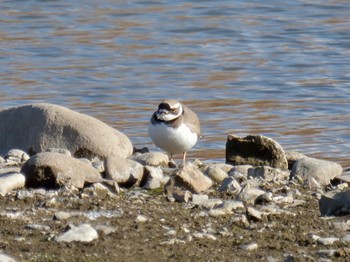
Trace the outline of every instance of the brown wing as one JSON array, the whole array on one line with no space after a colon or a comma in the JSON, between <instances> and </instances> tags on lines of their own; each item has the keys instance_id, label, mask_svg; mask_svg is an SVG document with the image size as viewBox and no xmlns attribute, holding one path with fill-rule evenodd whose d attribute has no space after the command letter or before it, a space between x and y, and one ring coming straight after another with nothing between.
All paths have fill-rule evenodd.
<instances>
[{"instance_id":1,"label":"brown wing","mask_svg":"<svg viewBox=\"0 0 350 262\"><path fill-rule=\"evenodd\" d=\"M183 104L183 109L186 114L184 114L185 120L188 124L191 130L192 130L199 136L201 132L200 126L200 122L198 117L191 109L184 105Z\"/></svg>"}]
</instances>

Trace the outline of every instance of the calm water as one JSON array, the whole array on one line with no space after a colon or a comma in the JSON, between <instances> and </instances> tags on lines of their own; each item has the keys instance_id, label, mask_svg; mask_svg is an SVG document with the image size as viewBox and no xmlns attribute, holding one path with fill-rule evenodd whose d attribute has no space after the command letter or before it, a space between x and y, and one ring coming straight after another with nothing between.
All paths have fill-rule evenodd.
<instances>
[{"instance_id":1,"label":"calm water","mask_svg":"<svg viewBox=\"0 0 350 262\"><path fill-rule=\"evenodd\" d=\"M238 135L263 134L276 140L287 150L296 150L311 156L337 161L345 167L350 166L350 1L272 1L114 1L110 0L60 1L11 1L0 2L0 101L2 107L35 102L45 102L56 103L95 116L127 134L137 148L145 146L155 149L147 135L147 123L158 102L164 98L177 98L191 107L200 115L204 137L190 155L204 159L223 160L227 133L234 133Z\"/></svg>"}]
</instances>

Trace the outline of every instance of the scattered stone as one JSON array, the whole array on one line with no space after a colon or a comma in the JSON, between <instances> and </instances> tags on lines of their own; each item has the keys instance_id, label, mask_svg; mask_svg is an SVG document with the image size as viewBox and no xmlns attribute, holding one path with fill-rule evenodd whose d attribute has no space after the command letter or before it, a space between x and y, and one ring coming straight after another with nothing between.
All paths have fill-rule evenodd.
<instances>
[{"instance_id":1,"label":"scattered stone","mask_svg":"<svg viewBox=\"0 0 350 262\"><path fill-rule=\"evenodd\" d=\"M317 239L317 242L323 245L331 245L335 242L340 240L339 238L335 237L329 237L323 238L321 237Z\"/></svg>"},{"instance_id":2,"label":"scattered stone","mask_svg":"<svg viewBox=\"0 0 350 262\"><path fill-rule=\"evenodd\" d=\"M228 200L224 201L224 202L221 207L222 208L230 210L244 209L245 206L244 206L243 202L239 201L231 200Z\"/></svg>"},{"instance_id":3,"label":"scattered stone","mask_svg":"<svg viewBox=\"0 0 350 262\"><path fill-rule=\"evenodd\" d=\"M66 220L70 218L70 217L74 215L75 214L73 214L69 212L61 211L59 211L54 214L54 219L57 220Z\"/></svg>"},{"instance_id":4,"label":"scattered stone","mask_svg":"<svg viewBox=\"0 0 350 262\"><path fill-rule=\"evenodd\" d=\"M263 215L264 213L257 210L251 207L248 207L247 210L247 217L252 220L255 221L261 221L263 217Z\"/></svg>"},{"instance_id":5,"label":"scattered stone","mask_svg":"<svg viewBox=\"0 0 350 262\"><path fill-rule=\"evenodd\" d=\"M136 222L143 223L147 222L149 220L146 216L142 215L138 215L136 219Z\"/></svg>"},{"instance_id":6,"label":"scattered stone","mask_svg":"<svg viewBox=\"0 0 350 262\"><path fill-rule=\"evenodd\" d=\"M273 194L270 192L265 192L267 193L263 193L263 194L258 196L255 201L255 204L264 204L269 203L273 201Z\"/></svg>"},{"instance_id":7,"label":"scattered stone","mask_svg":"<svg viewBox=\"0 0 350 262\"><path fill-rule=\"evenodd\" d=\"M139 185L143 177L144 171L144 167L136 161L128 159L124 159L117 156L107 157L105 161L106 177L115 181L121 186L128 187L135 185Z\"/></svg>"},{"instance_id":8,"label":"scattered stone","mask_svg":"<svg viewBox=\"0 0 350 262\"><path fill-rule=\"evenodd\" d=\"M16 260L9 256L4 254L0 253L0 261L3 262L16 262Z\"/></svg>"},{"instance_id":9,"label":"scattered stone","mask_svg":"<svg viewBox=\"0 0 350 262\"><path fill-rule=\"evenodd\" d=\"M226 163L234 165L240 165L249 164L255 166L269 166L277 168L284 170L288 168L288 165L285 153L282 147L275 141L270 138L260 135L251 135L244 138L234 135L228 135L226 145Z\"/></svg>"},{"instance_id":10,"label":"scattered stone","mask_svg":"<svg viewBox=\"0 0 350 262\"><path fill-rule=\"evenodd\" d=\"M114 227L103 225L97 225L96 228L97 232L102 233L105 235L109 235L116 232L118 230Z\"/></svg>"},{"instance_id":11,"label":"scattered stone","mask_svg":"<svg viewBox=\"0 0 350 262\"><path fill-rule=\"evenodd\" d=\"M79 188L83 188L85 183L93 183L101 180L101 176L99 172L91 166L77 159L58 153L43 152L33 156L23 165L21 171L26 177L26 186L34 188L42 187L47 188L58 188L62 186L73 186Z\"/></svg>"},{"instance_id":12,"label":"scattered stone","mask_svg":"<svg viewBox=\"0 0 350 262\"><path fill-rule=\"evenodd\" d=\"M232 177L228 177L224 179L217 190L219 191L217 192L223 192L234 195L237 195L241 190L242 189L239 183Z\"/></svg>"},{"instance_id":13,"label":"scattered stone","mask_svg":"<svg viewBox=\"0 0 350 262\"><path fill-rule=\"evenodd\" d=\"M10 173L6 173L0 174L0 194L1 196L5 196L5 195L13 190L21 188L23 188L25 184L25 176L21 173L16 173L8 172Z\"/></svg>"},{"instance_id":14,"label":"scattered stone","mask_svg":"<svg viewBox=\"0 0 350 262\"><path fill-rule=\"evenodd\" d=\"M201 204L209 199L208 195L198 194L192 194L192 198L191 200L194 205L201 205Z\"/></svg>"},{"instance_id":15,"label":"scattered stone","mask_svg":"<svg viewBox=\"0 0 350 262\"><path fill-rule=\"evenodd\" d=\"M24 199L29 199L34 197L34 193L31 192L27 190L18 190L16 193L16 198L19 199L23 200Z\"/></svg>"},{"instance_id":16,"label":"scattered stone","mask_svg":"<svg viewBox=\"0 0 350 262\"><path fill-rule=\"evenodd\" d=\"M152 189L161 188L167 183L170 178L169 176L165 176L163 175L163 171L160 167L146 166L145 167L145 178L146 182L142 186L142 188L147 189Z\"/></svg>"},{"instance_id":17,"label":"scattered stone","mask_svg":"<svg viewBox=\"0 0 350 262\"><path fill-rule=\"evenodd\" d=\"M233 177L237 176L238 173L239 176L244 175L247 177L248 173L248 170L254 167L251 165L236 165L238 166L233 166L233 167L228 173L229 176L233 176Z\"/></svg>"},{"instance_id":18,"label":"scattered stone","mask_svg":"<svg viewBox=\"0 0 350 262\"><path fill-rule=\"evenodd\" d=\"M248 203L253 204L260 195L265 194L265 191L261 190L257 188L251 188L250 184L246 184L243 188L238 195L238 199L244 202L244 203Z\"/></svg>"},{"instance_id":19,"label":"scattered stone","mask_svg":"<svg viewBox=\"0 0 350 262\"><path fill-rule=\"evenodd\" d=\"M215 240L217 239L214 235L206 233L196 232L192 234L193 236L194 237L199 239L203 239L203 238L211 240Z\"/></svg>"},{"instance_id":20,"label":"scattered stone","mask_svg":"<svg viewBox=\"0 0 350 262\"><path fill-rule=\"evenodd\" d=\"M213 183L211 179L206 176L195 166L193 164L187 163L185 166L176 171L175 175L172 176L166 185L165 184L166 190L171 185L176 186L187 189L195 193L199 193L204 191L208 189L212 186Z\"/></svg>"},{"instance_id":21,"label":"scattered stone","mask_svg":"<svg viewBox=\"0 0 350 262\"><path fill-rule=\"evenodd\" d=\"M258 178L262 178L266 181L271 182L278 182L282 181L283 182L288 181L290 176L290 172L288 171L282 171L282 170L278 168L274 168L267 166L259 166L261 167L250 168L248 171L248 175L249 177Z\"/></svg>"},{"instance_id":22,"label":"scattered stone","mask_svg":"<svg viewBox=\"0 0 350 262\"><path fill-rule=\"evenodd\" d=\"M298 160L294 163L291 174L291 178L297 176L304 180L306 184L312 187L316 187L312 181L313 179L322 186L328 185L332 179L341 175L344 169L338 164L334 162L323 160L307 157Z\"/></svg>"},{"instance_id":23,"label":"scattered stone","mask_svg":"<svg viewBox=\"0 0 350 262\"><path fill-rule=\"evenodd\" d=\"M0 109L0 154L4 154L8 150L15 148L21 149L32 154L46 151L49 148L63 148L69 150L74 156L91 158L97 156L104 158L108 156L114 156L127 157L131 155L133 151L132 145L129 139L125 135L93 117L73 111L58 105L43 103Z\"/></svg>"},{"instance_id":24,"label":"scattered stone","mask_svg":"<svg viewBox=\"0 0 350 262\"><path fill-rule=\"evenodd\" d=\"M44 151L46 152L59 153L67 156L72 157L72 155L70 151L66 149L62 148L48 148Z\"/></svg>"},{"instance_id":25,"label":"scattered stone","mask_svg":"<svg viewBox=\"0 0 350 262\"><path fill-rule=\"evenodd\" d=\"M285 152L288 164L288 169L291 170L294 163L298 160L302 158L307 157L303 154L295 151L287 151Z\"/></svg>"},{"instance_id":26,"label":"scattered stone","mask_svg":"<svg viewBox=\"0 0 350 262\"><path fill-rule=\"evenodd\" d=\"M337 193L332 197L323 195L322 195L319 201L319 207L321 215L321 216L325 216L342 215L350 214L350 190L346 190L348 191Z\"/></svg>"},{"instance_id":27,"label":"scattered stone","mask_svg":"<svg viewBox=\"0 0 350 262\"><path fill-rule=\"evenodd\" d=\"M204 201L197 204L199 206L203 207L207 209L211 209L217 206L222 205L223 201L222 200L217 198L212 198L214 199L210 199L204 200Z\"/></svg>"},{"instance_id":28,"label":"scattered stone","mask_svg":"<svg viewBox=\"0 0 350 262\"><path fill-rule=\"evenodd\" d=\"M210 178L216 183L220 183L221 182L226 178L228 177L228 176L227 172L224 171L220 168L216 166L210 166L205 170L205 174Z\"/></svg>"},{"instance_id":29,"label":"scattered stone","mask_svg":"<svg viewBox=\"0 0 350 262\"><path fill-rule=\"evenodd\" d=\"M216 209L212 209L208 211L208 215L212 217L224 216L233 214L232 210L225 208L214 208Z\"/></svg>"},{"instance_id":30,"label":"scattered stone","mask_svg":"<svg viewBox=\"0 0 350 262\"><path fill-rule=\"evenodd\" d=\"M33 230L44 231L49 232L51 230L50 226L39 224L29 224L24 227L27 229Z\"/></svg>"},{"instance_id":31,"label":"scattered stone","mask_svg":"<svg viewBox=\"0 0 350 262\"><path fill-rule=\"evenodd\" d=\"M13 162L17 164L20 164L26 161L30 158L28 154L22 150L18 149L12 149L8 151L5 156L5 161L8 162Z\"/></svg>"},{"instance_id":32,"label":"scattered stone","mask_svg":"<svg viewBox=\"0 0 350 262\"><path fill-rule=\"evenodd\" d=\"M248 228L250 224L248 220L246 215L243 214L238 216L232 219L232 223L240 227L247 228Z\"/></svg>"},{"instance_id":33,"label":"scattered stone","mask_svg":"<svg viewBox=\"0 0 350 262\"><path fill-rule=\"evenodd\" d=\"M132 156L131 159L145 166L164 166L164 167L168 166L169 160L169 159L168 155L160 152L147 152L147 153L135 155Z\"/></svg>"},{"instance_id":34,"label":"scattered stone","mask_svg":"<svg viewBox=\"0 0 350 262\"><path fill-rule=\"evenodd\" d=\"M182 188L177 188L175 187L176 190L173 190L171 195L175 201L179 202L183 202L188 203L192 196L192 194L191 192L187 190L183 190Z\"/></svg>"},{"instance_id":35,"label":"scattered stone","mask_svg":"<svg viewBox=\"0 0 350 262\"><path fill-rule=\"evenodd\" d=\"M258 244L254 242L253 243L245 244L244 244L240 246L242 250L249 251L253 251L257 249L258 249Z\"/></svg>"},{"instance_id":36,"label":"scattered stone","mask_svg":"<svg viewBox=\"0 0 350 262\"><path fill-rule=\"evenodd\" d=\"M82 224L78 226L76 226L70 225L70 229L66 232L63 234L57 237L57 242L72 242L76 241L81 242L90 242L98 238L98 234L97 232L91 225L87 224Z\"/></svg>"}]
</instances>

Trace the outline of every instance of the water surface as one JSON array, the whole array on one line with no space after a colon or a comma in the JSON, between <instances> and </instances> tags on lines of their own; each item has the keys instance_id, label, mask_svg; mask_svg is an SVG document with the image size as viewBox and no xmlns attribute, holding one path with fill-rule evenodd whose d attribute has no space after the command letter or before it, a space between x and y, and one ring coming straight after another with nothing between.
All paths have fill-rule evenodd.
<instances>
[{"instance_id":1,"label":"water surface","mask_svg":"<svg viewBox=\"0 0 350 262\"><path fill-rule=\"evenodd\" d=\"M147 134L147 122L161 98L175 98L181 100L200 115L204 137L189 155L203 159L223 160L227 133L233 133L238 135L259 134L269 136L277 141L287 150L296 150L309 155L339 162L345 167L350 166L350 106L350 2L344 1L218 1L66 1L33 0L29 1L1 1L0 8L0 101L2 107L38 102L47 102L59 104L99 118L128 135L136 147L146 146L155 150Z\"/></svg>"}]
</instances>

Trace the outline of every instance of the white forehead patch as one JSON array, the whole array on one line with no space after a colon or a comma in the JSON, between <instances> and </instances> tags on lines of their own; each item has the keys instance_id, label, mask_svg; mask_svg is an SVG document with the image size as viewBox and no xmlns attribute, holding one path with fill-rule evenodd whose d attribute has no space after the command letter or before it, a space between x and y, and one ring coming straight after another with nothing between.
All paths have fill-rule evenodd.
<instances>
[{"instance_id":1,"label":"white forehead patch","mask_svg":"<svg viewBox=\"0 0 350 262\"><path fill-rule=\"evenodd\" d=\"M175 108L173 109L178 108L180 107L180 103L177 103L173 105L172 108Z\"/></svg>"}]
</instances>

